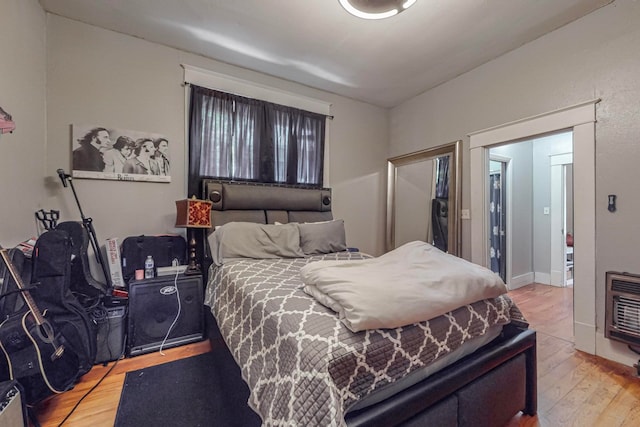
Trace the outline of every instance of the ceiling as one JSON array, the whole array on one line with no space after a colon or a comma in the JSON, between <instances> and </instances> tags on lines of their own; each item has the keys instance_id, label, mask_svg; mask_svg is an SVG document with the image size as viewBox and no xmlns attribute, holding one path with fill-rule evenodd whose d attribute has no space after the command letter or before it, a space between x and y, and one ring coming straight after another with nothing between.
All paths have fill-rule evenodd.
<instances>
[{"instance_id":1,"label":"ceiling","mask_svg":"<svg viewBox=\"0 0 640 427\"><path fill-rule=\"evenodd\" d=\"M420 0L408 10L392 18L374 21L359 19L347 13L335 0L39 0L46 11L97 26L184 50L235 65L384 107L392 107L587 14L613 0Z\"/></svg>"}]
</instances>

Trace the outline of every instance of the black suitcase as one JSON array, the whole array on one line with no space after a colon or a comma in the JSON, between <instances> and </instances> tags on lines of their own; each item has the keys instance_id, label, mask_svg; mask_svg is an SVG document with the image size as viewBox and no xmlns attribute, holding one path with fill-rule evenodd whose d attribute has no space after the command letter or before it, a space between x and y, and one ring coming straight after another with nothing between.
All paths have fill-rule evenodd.
<instances>
[{"instance_id":1,"label":"black suitcase","mask_svg":"<svg viewBox=\"0 0 640 427\"><path fill-rule=\"evenodd\" d=\"M148 236L142 235L140 236L131 236L124 239L121 246L122 273L126 284L133 279L136 271L144 269L144 263L148 255L152 256L154 260L154 268L170 266L175 258L180 266L186 264L187 244L185 238L179 235L170 235Z\"/></svg>"}]
</instances>

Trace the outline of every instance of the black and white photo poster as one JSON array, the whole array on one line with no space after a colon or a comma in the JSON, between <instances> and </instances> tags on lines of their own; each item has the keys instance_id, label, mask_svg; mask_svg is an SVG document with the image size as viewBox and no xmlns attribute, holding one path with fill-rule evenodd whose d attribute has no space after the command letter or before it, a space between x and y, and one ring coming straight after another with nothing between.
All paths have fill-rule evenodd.
<instances>
[{"instance_id":1,"label":"black and white photo poster","mask_svg":"<svg viewBox=\"0 0 640 427\"><path fill-rule=\"evenodd\" d=\"M74 125L72 127L72 177L77 178L83 178L130 181L171 182L170 168L169 142L167 138L162 135L152 133L105 127L97 125Z\"/></svg>"}]
</instances>

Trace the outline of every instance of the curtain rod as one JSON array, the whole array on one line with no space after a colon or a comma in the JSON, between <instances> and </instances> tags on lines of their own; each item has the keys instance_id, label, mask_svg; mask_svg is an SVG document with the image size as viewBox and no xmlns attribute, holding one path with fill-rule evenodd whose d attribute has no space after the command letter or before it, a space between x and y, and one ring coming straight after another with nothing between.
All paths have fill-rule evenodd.
<instances>
[{"instance_id":1,"label":"curtain rod","mask_svg":"<svg viewBox=\"0 0 640 427\"><path fill-rule=\"evenodd\" d=\"M223 92L238 96L243 96L241 97L249 98L245 95L243 95L231 92L216 89L212 89L213 90L218 90L219 92ZM335 116L331 115L326 115L324 116L328 119L333 120ZM192 83L185 81L183 82L183 86L187 86L192 85ZM207 89L211 89L211 88L205 88ZM316 114L320 114L320 113L314 113ZM270 101L266 101L264 102L268 102ZM325 115L324 114L321 114L321 115Z\"/></svg>"}]
</instances>

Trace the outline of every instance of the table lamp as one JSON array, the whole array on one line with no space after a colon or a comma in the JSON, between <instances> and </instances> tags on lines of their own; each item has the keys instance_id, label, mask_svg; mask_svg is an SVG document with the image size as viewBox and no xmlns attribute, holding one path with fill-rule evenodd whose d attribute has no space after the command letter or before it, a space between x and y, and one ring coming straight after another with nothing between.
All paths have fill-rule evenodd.
<instances>
[{"instance_id":1,"label":"table lamp","mask_svg":"<svg viewBox=\"0 0 640 427\"><path fill-rule=\"evenodd\" d=\"M211 228L211 208L212 202L204 200L196 199L194 195L191 199L180 200L176 201L176 228L187 228L189 235L189 239L188 243L189 249L189 262L186 270L185 275L201 273L200 269L196 262L196 248L195 229Z\"/></svg>"}]
</instances>

